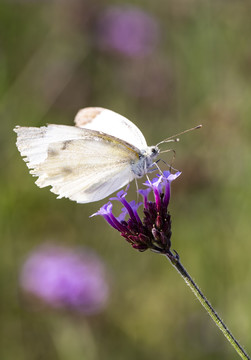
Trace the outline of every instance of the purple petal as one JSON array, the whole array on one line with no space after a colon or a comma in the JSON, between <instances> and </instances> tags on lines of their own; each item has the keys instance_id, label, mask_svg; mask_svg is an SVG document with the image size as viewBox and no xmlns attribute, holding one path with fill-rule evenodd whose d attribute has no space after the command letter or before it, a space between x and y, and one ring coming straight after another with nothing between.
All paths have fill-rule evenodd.
<instances>
[{"instance_id":1,"label":"purple petal","mask_svg":"<svg viewBox=\"0 0 251 360\"><path fill-rule=\"evenodd\" d=\"M160 175L159 174L157 175L158 177L153 178L152 180L148 180L142 184L144 185L152 188L153 184L154 184L159 181L159 179Z\"/></svg>"},{"instance_id":2,"label":"purple petal","mask_svg":"<svg viewBox=\"0 0 251 360\"><path fill-rule=\"evenodd\" d=\"M99 215L103 216L108 215L110 215L112 212L112 204L109 200L109 202L105 204L95 213L90 216L91 217Z\"/></svg>"},{"instance_id":3,"label":"purple petal","mask_svg":"<svg viewBox=\"0 0 251 360\"><path fill-rule=\"evenodd\" d=\"M117 220L120 221L120 222L125 220L126 215L128 215L128 211L126 207L124 207L121 209L121 213L117 218ZM138 216L137 211L138 207L143 204L141 203L143 202L139 203L136 203L134 200L129 203L129 204L134 212L135 216Z\"/></svg>"},{"instance_id":4,"label":"purple petal","mask_svg":"<svg viewBox=\"0 0 251 360\"><path fill-rule=\"evenodd\" d=\"M150 182L148 181L145 183L143 184L149 187L153 190L155 198L156 205L158 210L160 210L161 204L161 198L160 196L162 188L162 176L158 177L160 178L155 178L151 181Z\"/></svg>"},{"instance_id":5,"label":"purple petal","mask_svg":"<svg viewBox=\"0 0 251 360\"><path fill-rule=\"evenodd\" d=\"M120 190L117 194L117 196L115 197L109 198L109 200L112 200L121 201L127 194L128 193L123 190Z\"/></svg>"},{"instance_id":6,"label":"purple petal","mask_svg":"<svg viewBox=\"0 0 251 360\"><path fill-rule=\"evenodd\" d=\"M112 213L112 204L113 203L109 202L108 203L102 206L99 211L90 216L91 217L99 215L103 216L103 217L112 227L121 232L122 231L124 231L124 227L121 224Z\"/></svg>"},{"instance_id":7,"label":"purple petal","mask_svg":"<svg viewBox=\"0 0 251 360\"><path fill-rule=\"evenodd\" d=\"M143 198L144 202L144 208L147 208L148 207L147 202L149 193L151 192L151 188L150 187L146 189L139 189L138 192Z\"/></svg>"},{"instance_id":8,"label":"purple petal","mask_svg":"<svg viewBox=\"0 0 251 360\"><path fill-rule=\"evenodd\" d=\"M171 182L172 181L176 179L177 177L181 175L181 173L182 172L178 171L174 174L172 174L168 171L164 171L163 174L166 179Z\"/></svg>"},{"instance_id":9,"label":"purple petal","mask_svg":"<svg viewBox=\"0 0 251 360\"><path fill-rule=\"evenodd\" d=\"M163 201L163 206L164 204L165 209L167 209L170 199L170 182L168 181L166 181L165 188L165 193Z\"/></svg>"},{"instance_id":10,"label":"purple petal","mask_svg":"<svg viewBox=\"0 0 251 360\"><path fill-rule=\"evenodd\" d=\"M132 209L134 214L136 218L138 223L141 223L141 220L137 212L138 208L143 204L142 202L138 203L135 202L135 200L132 200L129 204L131 208Z\"/></svg>"},{"instance_id":11,"label":"purple petal","mask_svg":"<svg viewBox=\"0 0 251 360\"><path fill-rule=\"evenodd\" d=\"M137 211L140 205L141 207L142 203L143 202L137 203L135 201L135 200L133 200L129 203L134 212L138 212Z\"/></svg>"},{"instance_id":12,"label":"purple petal","mask_svg":"<svg viewBox=\"0 0 251 360\"><path fill-rule=\"evenodd\" d=\"M172 174L168 171L164 171L163 175L163 184L165 187L165 195L163 201L164 206L167 208L170 200L170 193L171 189L170 185L172 181L176 179L181 173L179 171L174 174Z\"/></svg>"},{"instance_id":13,"label":"purple petal","mask_svg":"<svg viewBox=\"0 0 251 360\"><path fill-rule=\"evenodd\" d=\"M127 214L128 216L128 212L126 208L124 206L121 210L121 212L119 216L117 216L117 220L120 222L125 221L125 218Z\"/></svg>"},{"instance_id":14,"label":"purple petal","mask_svg":"<svg viewBox=\"0 0 251 360\"><path fill-rule=\"evenodd\" d=\"M140 220L138 216L134 213L134 209L132 208L130 204L125 198L125 196L128 194L123 190L121 190L118 194L117 192L117 197L111 198L109 199L112 200L120 201L124 206L127 210L130 217L136 221L138 221Z\"/></svg>"}]
</instances>

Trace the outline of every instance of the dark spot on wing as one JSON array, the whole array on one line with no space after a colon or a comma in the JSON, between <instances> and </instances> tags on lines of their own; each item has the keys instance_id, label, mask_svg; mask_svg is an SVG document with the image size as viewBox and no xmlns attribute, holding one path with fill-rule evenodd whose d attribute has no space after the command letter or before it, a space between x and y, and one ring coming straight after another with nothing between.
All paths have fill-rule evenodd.
<instances>
[{"instance_id":1,"label":"dark spot on wing","mask_svg":"<svg viewBox=\"0 0 251 360\"><path fill-rule=\"evenodd\" d=\"M64 167L63 166L62 171L65 175L68 175L72 173L72 169L69 167Z\"/></svg>"},{"instance_id":2,"label":"dark spot on wing","mask_svg":"<svg viewBox=\"0 0 251 360\"><path fill-rule=\"evenodd\" d=\"M62 145L61 150L66 150L68 146L71 142L71 140L68 140L64 141Z\"/></svg>"},{"instance_id":3,"label":"dark spot on wing","mask_svg":"<svg viewBox=\"0 0 251 360\"><path fill-rule=\"evenodd\" d=\"M54 157L58 155L59 154L58 151L52 148L48 148L48 156Z\"/></svg>"}]
</instances>

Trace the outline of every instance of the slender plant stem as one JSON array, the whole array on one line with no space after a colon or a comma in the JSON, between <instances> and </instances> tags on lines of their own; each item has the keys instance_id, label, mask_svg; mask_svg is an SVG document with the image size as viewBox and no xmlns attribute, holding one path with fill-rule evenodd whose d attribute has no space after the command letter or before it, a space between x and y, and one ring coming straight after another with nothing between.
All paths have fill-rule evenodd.
<instances>
[{"instance_id":1,"label":"slender plant stem","mask_svg":"<svg viewBox=\"0 0 251 360\"><path fill-rule=\"evenodd\" d=\"M226 326L222 320L213 308L212 306L196 284L183 266L180 262L178 254L173 254L170 250L165 254L172 264L182 277L186 283L190 288L202 305L206 310L212 319L219 328L220 329L242 359L247 360L251 360L250 358L241 345L237 341Z\"/></svg>"}]
</instances>

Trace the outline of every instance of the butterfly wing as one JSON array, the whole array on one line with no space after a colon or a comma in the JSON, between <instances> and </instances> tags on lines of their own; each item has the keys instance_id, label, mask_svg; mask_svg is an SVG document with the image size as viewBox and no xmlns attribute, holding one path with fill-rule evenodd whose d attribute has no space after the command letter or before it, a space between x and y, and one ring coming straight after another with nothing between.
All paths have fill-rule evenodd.
<instances>
[{"instance_id":1,"label":"butterfly wing","mask_svg":"<svg viewBox=\"0 0 251 360\"><path fill-rule=\"evenodd\" d=\"M148 146L144 137L144 136L137 126L133 124L130 120L110 110L98 107L90 107L79 110L76 116L74 121L76 126L104 132L104 133L109 134L133 145L139 149L144 149Z\"/></svg>"},{"instance_id":2,"label":"butterfly wing","mask_svg":"<svg viewBox=\"0 0 251 360\"><path fill-rule=\"evenodd\" d=\"M17 127L14 129L17 134L17 147L26 162L31 174L38 177L36 183L39 187L52 186L51 191L58 195L58 198L66 197L79 203L85 203L99 200L107 196L125 185L135 178L131 168L131 164L138 161L139 157L137 149L121 140L100 132L82 128L70 126L56 125L49 125L46 127Z\"/></svg>"}]
</instances>

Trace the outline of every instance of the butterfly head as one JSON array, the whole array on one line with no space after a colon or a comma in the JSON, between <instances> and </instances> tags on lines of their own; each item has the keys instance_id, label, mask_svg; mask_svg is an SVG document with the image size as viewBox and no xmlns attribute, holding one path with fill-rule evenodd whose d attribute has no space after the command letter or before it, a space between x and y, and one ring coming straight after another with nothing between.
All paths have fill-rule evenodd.
<instances>
[{"instance_id":1,"label":"butterfly head","mask_svg":"<svg viewBox=\"0 0 251 360\"><path fill-rule=\"evenodd\" d=\"M158 147L159 146L150 146L140 151L139 156L139 161L136 161L138 162L132 164L132 170L136 177L141 177L147 173L153 164L155 159L156 159L160 151Z\"/></svg>"},{"instance_id":2,"label":"butterfly head","mask_svg":"<svg viewBox=\"0 0 251 360\"><path fill-rule=\"evenodd\" d=\"M144 149L140 151L139 155L139 159L145 162L146 162L147 167L151 165L157 157L159 155L160 151L158 147L159 146L149 146Z\"/></svg>"},{"instance_id":3,"label":"butterfly head","mask_svg":"<svg viewBox=\"0 0 251 360\"><path fill-rule=\"evenodd\" d=\"M160 152L159 148L157 147L159 146L151 146L150 148L149 146L150 154L149 156L153 159L155 159L158 155Z\"/></svg>"}]
</instances>

